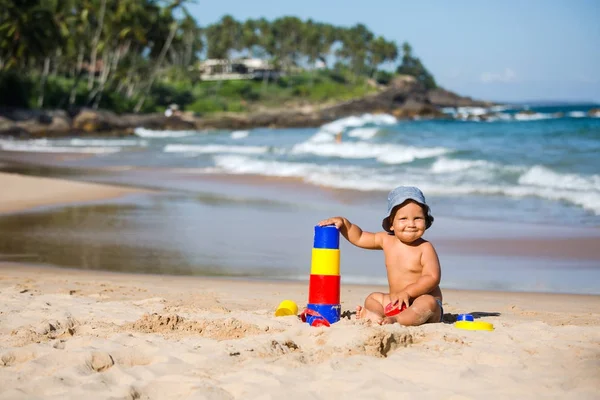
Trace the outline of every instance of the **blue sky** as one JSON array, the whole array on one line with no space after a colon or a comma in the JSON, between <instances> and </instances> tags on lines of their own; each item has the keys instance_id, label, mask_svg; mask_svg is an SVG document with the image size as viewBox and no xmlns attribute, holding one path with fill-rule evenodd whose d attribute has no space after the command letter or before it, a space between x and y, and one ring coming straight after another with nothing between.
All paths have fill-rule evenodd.
<instances>
[{"instance_id":1,"label":"blue sky","mask_svg":"<svg viewBox=\"0 0 600 400\"><path fill-rule=\"evenodd\" d=\"M230 0L215 2L201 1L187 6L201 26L211 25L227 13L239 20L264 17L270 20L287 15L348 27L362 22L373 32L397 43L408 41L417 55L436 78L439 85L460 94L488 100L506 101L555 100L581 101L590 100L600 103L600 0L559 0L455 1L345 0L305 0L301 1L263 0Z\"/></svg>"}]
</instances>

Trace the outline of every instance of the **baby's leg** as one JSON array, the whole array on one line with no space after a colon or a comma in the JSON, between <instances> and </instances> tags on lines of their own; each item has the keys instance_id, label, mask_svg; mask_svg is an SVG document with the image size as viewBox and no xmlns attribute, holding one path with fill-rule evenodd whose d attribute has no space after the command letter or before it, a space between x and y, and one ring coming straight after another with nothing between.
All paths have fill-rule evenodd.
<instances>
[{"instance_id":1,"label":"baby's leg","mask_svg":"<svg viewBox=\"0 0 600 400\"><path fill-rule=\"evenodd\" d=\"M374 292L369 295L365 300L364 307L358 306L356 307L357 315L356 313L358 319L366 319L375 322L379 324L383 321L384 315L384 305L390 302L389 294L378 292Z\"/></svg>"},{"instance_id":2,"label":"baby's leg","mask_svg":"<svg viewBox=\"0 0 600 400\"><path fill-rule=\"evenodd\" d=\"M386 318L385 323L390 323L397 322L402 325L409 326L415 326L430 322L439 322L441 318L441 310L435 298L429 294L425 294L416 298L412 303L410 307L396 316Z\"/></svg>"}]
</instances>

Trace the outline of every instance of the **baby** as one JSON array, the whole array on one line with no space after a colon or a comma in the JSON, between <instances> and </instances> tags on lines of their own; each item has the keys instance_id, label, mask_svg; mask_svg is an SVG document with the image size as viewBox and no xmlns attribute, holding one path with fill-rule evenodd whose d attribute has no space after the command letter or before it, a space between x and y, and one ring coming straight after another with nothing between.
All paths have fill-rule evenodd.
<instances>
[{"instance_id":1,"label":"baby","mask_svg":"<svg viewBox=\"0 0 600 400\"><path fill-rule=\"evenodd\" d=\"M379 249L384 251L389 287L389 293L373 292L365 299L364 307L357 306L357 318L365 318L379 324L388 324L397 322L403 325L419 325L431 322L441 322L443 316L442 295L439 285L441 276L440 263L436 252L432 244L422 238L426 229L430 227L434 219L422 193L418 188L401 186L391 191L388 196L388 208L386 217L382 220L382 226L385 232L367 232L343 217L333 217L319 222L318 226L335 225L346 239L355 246L367 249ZM390 304L396 307L407 306L405 310L393 316L386 316L384 310Z\"/></svg>"}]
</instances>

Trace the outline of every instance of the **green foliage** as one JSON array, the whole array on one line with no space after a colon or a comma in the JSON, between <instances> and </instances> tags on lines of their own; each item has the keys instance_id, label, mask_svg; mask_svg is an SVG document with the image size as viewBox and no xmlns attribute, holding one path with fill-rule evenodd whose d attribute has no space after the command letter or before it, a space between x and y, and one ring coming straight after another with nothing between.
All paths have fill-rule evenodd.
<instances>
[{"instance_id":1,"label":"green foliage","mask_svg":"<svg viewBox=\"0 0 600 400\"><path fill-rule=\"evenodd\" d=\"M374 77L377 83L384 85L388 85L390 83L394 76L394 74L390 72L381 70L377 71Z\"/></svg>"},{"instance_id":2,"label":"green foliage","mask_svg":"<svg viewBox=\"0 0 600 400\"><path fill-rule=\"evenodd\" d=\"M220 112L239 112L247 110L242 102L234 100L229 100L214 98L199 98L193 103L187 106L185 110L203 114L205 113Z\"/></svg>"},{"instance_id":3,"label":"green foliage","mask_svg":"<svg viewBox=\"0 0 600 400\"><path fill-rule=\"evenodd\" d=\"M420 59L412 56L412 48L406 41L403 45L403 51L404 53L401 64L396 71L398 74L409 75L414 77L428 89L432 89L437 87L437 85L434 78L424 66L420 60Z\"/></svg>"},{"instance_id":4,"label":"green foliage","mask_svg":"<svg viewBox=\"0 0 600 400\"><path fill-rule=\"evenodd\" d=\"M150 92L150 97L154 100L154 104L165 108L174 103L177 104L188 104L194 102L194 97L190 89L180 87L179 85L170 85L162 83L157 83L152 88Z\"/></svg>"},{"instance_id":5,"label":"green foliage","mask_svg":"<svg viewBox=\"0 0 600 400\"><path fill-rule=\"evenodd\" d=\"M170 103L178 104L182 109L205 113L223 111L246 111L256 105L279 107L296 102L329 102L361 96L373 90L365 81L372 77L384 85L390 81L391 74L377 70L383 63L395 62L398 56L398 45L375 34L364 24L343 27L285 15L269 22L266 18L238 21L228 15L212 25L201 27L185 8L191 0L158 1L154 0L51 0L0 0L0 106L37 107L39 99L43 99L42 108L101 107L121 113L135 111L150 112L164 110ZM216 58L226 58L232 54L263 58L286 74L276 81L239 81L201 82L197 64L201 54ZM428 87L435 87L435 80L418 58L412 56L410 46L405 43L399 72L414 76ZM316 61L332 61L336 64L333 69L311 70Z\"/></svg>"}]
</instances>

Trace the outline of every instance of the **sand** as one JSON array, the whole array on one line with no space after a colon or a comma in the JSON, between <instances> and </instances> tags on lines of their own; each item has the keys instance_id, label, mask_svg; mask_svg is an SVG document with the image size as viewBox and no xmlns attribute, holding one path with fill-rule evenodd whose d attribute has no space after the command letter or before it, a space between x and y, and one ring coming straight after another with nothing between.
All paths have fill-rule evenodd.
<instances>
[{"instance_id":1,"label":"sand","mask_svg":"<svg viewBox=\"0 0 600 400\"><path fill-rule=\"evenodd\" d=\"M5 213L43 206L104 200L142 191L141 190L130 188L99 184L68 181L67 180L25 176L16 174L0 172L0 213Z\"/></svg>"},{"instance_id":2,"label":"sand","mask_svg":"<svg viewBox=\"0 0 600 400\"><path fill-rule=\"evenodd\" d=\"M353 311L369 292L386 288L342 284L343 319L329 328L312 328L294 316L274 317L274 310L280 301L291 298L301 307L307 302L308 282L292 283L126 274L66 269L4 262L0 264L0 399L64 399L75 398L98 399L329 399L334 398L367 399L567 398L598 399L600 390L600 296L444 290L445 322L417 327L372 325L357 319ZM0 174L0 211L67 202L99 200L129 193L129 189ZM494 323L494 332L458 330L452 323L458 313L471 313L480 320Z\"/></svg>"}]
</instances>

